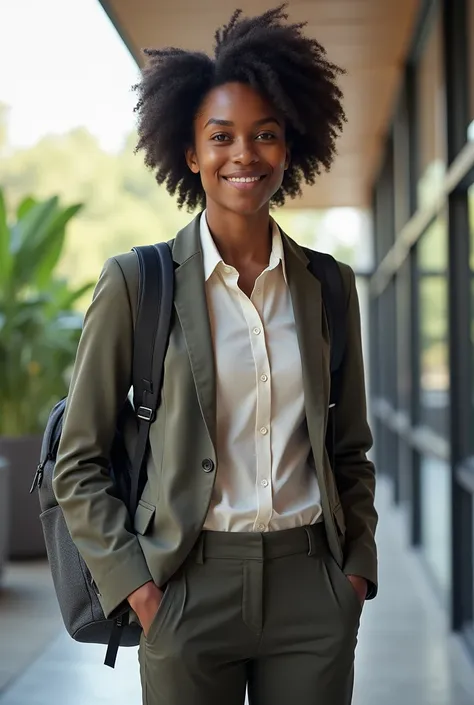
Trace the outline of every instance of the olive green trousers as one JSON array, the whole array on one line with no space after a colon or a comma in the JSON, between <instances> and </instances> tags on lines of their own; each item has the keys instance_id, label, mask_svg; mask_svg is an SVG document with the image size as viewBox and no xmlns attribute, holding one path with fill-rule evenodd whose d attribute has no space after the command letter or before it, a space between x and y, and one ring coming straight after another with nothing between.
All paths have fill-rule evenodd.
<instances>
[{"instance_id":1,"label":"olive green trousers","mask_svg":"<svg viewBox=\"0 0 474 705\"><path fill-rule=\"evenodd\" d=\"M139 654L144 705L243 705L247 687L250 705L349 705L352 697L354 660L361 609L360 601L353 587L332 557L327 546L323 523L309 527L266 533L204 532L184 564L166 586L161 605L146 638L142 637Z\"/></svg>"}]
</instances>

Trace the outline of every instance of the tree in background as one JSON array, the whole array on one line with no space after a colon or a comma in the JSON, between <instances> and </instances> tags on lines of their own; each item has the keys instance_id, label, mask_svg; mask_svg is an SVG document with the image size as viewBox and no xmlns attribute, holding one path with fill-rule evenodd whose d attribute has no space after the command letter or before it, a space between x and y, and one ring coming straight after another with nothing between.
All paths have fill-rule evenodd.
<instances>
[{"instance_id":1,"label":"tree in background","mask_svg":"<svg viewBox=\"0 0 474 705\"><path fill-rule=\"evenodd\" d=\"M79 128L64 135L45 137L32 147L13 151L8 148L6 129L7 107L0 104L0 155L0 184L6 192L8 202L14 209L28 193L40 199L57 195L65 202L80 202L86 204L78 216L71 224L58 271L74 286L79 286L86 281L97 279L104 261L115 253L130 250L132 246L172 239L179 229L189 222L191 215L185 211L180 211L164 187L157 185L152 174L144 166L141 157L134 154L136 135L130 134L119 152L111 153L103 150L96 139L84 128ZM281 209L276 214L283 228L303 244L317 246L317 233L325 211L299 211L295 209ZM340 244L336 247L335 255L350 263L352 249ZM86 307L90 299L90 294L79 302L81 308Z\"/></svg>"}]
</instances>

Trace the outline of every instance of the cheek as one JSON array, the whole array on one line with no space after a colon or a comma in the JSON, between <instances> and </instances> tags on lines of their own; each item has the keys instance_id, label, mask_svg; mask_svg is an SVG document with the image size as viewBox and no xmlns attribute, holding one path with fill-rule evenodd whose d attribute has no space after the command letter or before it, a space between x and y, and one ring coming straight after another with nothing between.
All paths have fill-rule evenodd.
<instances>
[{"instance_id":1,"label":"cheek","mask_svg":"<svg viewBox=\"0 0 474 705\"><path fill-rule=\"evenodd\" d=\"M216 174L226 161L223 154L213 150L209 150L201 155L200 163L202 179L209 180L216 176Z\"/></svg>"},{"instance_id":2,"label":"cheek","mask_svg":"<svg viewBox=\"0 0 474 705\"><path fill-rule=\"evenodd\" d=\"M282 147L283 146L278 146L273 153L270 158L274 170L278 172L284 171L286 166L287 158L287 153L286 148Z\"/></svg>"}]
</instances>

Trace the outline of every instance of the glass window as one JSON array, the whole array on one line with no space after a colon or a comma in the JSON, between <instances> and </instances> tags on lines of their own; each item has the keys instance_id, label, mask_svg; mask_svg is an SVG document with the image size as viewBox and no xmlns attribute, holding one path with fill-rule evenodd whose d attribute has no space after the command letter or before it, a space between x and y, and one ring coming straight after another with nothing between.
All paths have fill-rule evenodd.
<instances>
[{"instance_id":1,"label":"glass window","mask_svg":"<svg viewBox=\"0 0 474 705\"><path fill-rule=\"evenodd\" d=\"M397 292L396 312L397 316L397 348L398 372L397 376L399 408L409 414L410 408L412 384L411 357L410 315L411 303L410 261L407 259L401 267L398 273L396 286Z\"/></svg>"},{"instance_id":2,"label":"glass window","mask_svg":"<svg viewBox=\"0 0 474 705\"><path fill-rule=\"evenodd\" d=\"M394 221L394 181L393 158L393 142L390 140L387 147L380 176L377 182L375 190L375 224L376 240L375 245L377 264L383 259L392 246L395 238Z\"/></svg>"},{"instance_id":3,"label":"glass window","mask_svg":"<svg viewBox=\"0 0 474 705\"><path fill-rule=\"evenodd\" d=\"M470 324L471 354L471 428L470 438L471 440L471 451L474 455L474 271L471 276L471 289Z\"/></svg>"},{"instance_id":4,"label":"glass window","mask_svg":"<svg viewBox=\"0 0 474 705\"><path fill-rule=\"evenodd\" d=\"M451 557L451 480L449 464L435 458L424 456L421 460L421 489L420 487L422 526L422 544L425 556L429 566L443 592L448 596L451 585Z\"/></svg>"},{"instance_id":5,"label":"glass window","mask_svg":"<svg viewBox=\"0 0 474 705\"><path fill-rule=\"evenodd\" d=\"M471 324L470 328L471 350L471 425L472 433L470 434L471 442L471 450L474 454L474 183L468 190L469 223L470 225L470 260L471 282L471 294L470 317Z\"/></svg>"},{"instance_id":6,"label":"glass window","mask_svg":"<svg viewBox=\"0 0 474 705\"><path fill-rule=\"evenodd\" d=\"M431 203L438 193L444 175L446 162L446 145L445 140L446 124L445 115L445 85L443 67L443 39L441 15L439 11L419 62L416 81L417 85L418 109L417 139L419 144L418 195L418 206L423 207Z\"/></svg>"},{"instance_id":7,"label":"glass window","mask_svg":"<svg viewBox=\"0 0 474 705\"><path fill-rule=\"evenodd\" d=\"M392 406L396 408L398 404L397 393L397 364L395 342L396 331L395 304L395 286L393 280L383 292L379 298L378 317L378 330L380 337L380 396L384 398Z\"/></svg>"},{"instance_id":8,"label":"glass window","mask_svg":"<svg viewBox=\"0 0 474 705\"><path fill-rule=\"evenodd\" d=\"M469 110L470 124L468 130L468 137L470 141L474 141L474 0L468 0L468 46L469 68L469 85L470 89L469 104Z\"/></svg>"},{"instance_id":9,"label":"glass window","mask_svg":"<svg viewBox=\"0 0 474 705\"><path fill-rule=\"evenodd\" d=\"M393 156L394 182L394 214L395 232L397 236L410 217L410 163L409 140L409 118L406 99L406 88L403 87L397 112L394 123L393 134L393 141L394 145Z\"/></svg>"},{"instance_id":10,"label":"glass window","mask_svg":"<svg viewBox=\"0 0 474 705\"><path fill-rule=\"evenodd\" d=\"M469 212L470 234L470 265L471 273L474 274L474 183L468 190L468 206Z\"/></svg>"},{"instance_id":11,"label":"glass window","mask_svg":"<svg viewBox=\"0 0 474 705\"><path fill-rule=\"evenodd\" d=\"M445 218L441 217L432 224L421 238L418 249L420 327L420 421L444 437L449 436L449 368L448 345L448 293L447 268L447 228Z\"/></svg>"}]
</instances>

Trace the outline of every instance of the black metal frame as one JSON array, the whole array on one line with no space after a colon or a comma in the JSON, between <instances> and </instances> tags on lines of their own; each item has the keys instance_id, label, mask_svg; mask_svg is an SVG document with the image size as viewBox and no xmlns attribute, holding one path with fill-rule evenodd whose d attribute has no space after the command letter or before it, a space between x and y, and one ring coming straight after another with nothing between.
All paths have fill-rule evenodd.
<instances>
[{"instance_id":1,"label":"black metal frame","mask_svg":"<svg viewBox=\"0 0 474 705\"><path fill-rule=\"evenodd\" d=\"M397 437L401 456L410 459L409 492L400 494L400 470L388 473L394 480L394 498L396 502L408 500L411 544L422 546L421 460L424 455L435 457L449 463L452 495L451 553L452 557L449 604L452 629L465 633L467 643L474 645L474 548L472 536L474 496L474 458L470 458L471 393L473 388L470 331L472 274L469 269L469 231L467 189L474 181L474 152L465 145L469 118L468 89L467 0L423 0L406 66L404 83L387 144L387 154L377 178L374 194L390 185L395 188L394 175L388 175L385 165L393 148L392 137L398 133L408 135L407 170L409 175L408 220L398 216L395 242L390 249L377 247L376 269L371 281L371 319L373 335L371 346L373 408L378 463L382 472L388 455L383 446L392 436ZM420 391L420 347L419 270L417 264L418 241L444 208L448 212L448 287L450 382L449 442L440 440L432 431L421 426ZM444 186L444 197L423 211L417 210L417 189L419 146L417 111L416 71L437 11L442 12L444 48L443 52L446 87L447 163L448 171ZM409 260L411 308L409 315L410 336L411 392L409 409L400 410L397 395L382 382L384 356L396 340L388 340L386 335L377 336L377 321L391 314L390 297L402 265ZM376 236L381 223L390 218L389 208L380 214L380 199L374 198L374 217ZM399 120L408 121L400 133Z\"/></svg>"},{"instance_id":2,"label":"black metal frame","mask_svg":"<svg viewBox=\"0 0 474 705\"><path fill-rule=\"evenodd\" d=\"M474 609L473 586L474 563L472 534L473 520L473 497L459 481L458 471L470 454L470 413L472 381L471 376L470 306L471 273L469 268L470 248L468 203L466 190L458 187L448 196L449 234L449 295L451 394L450 432L451 440L452 500L452 573L451 618L453 629L459 630L472 623ZM452 3L447 1L444 5L445 66L447 99L447 130L448 164L452 163L465 144L469 118L469 106L468 49L465 29L467 25L467 4L463 2Z\"/></svg>"}]
</instances>

